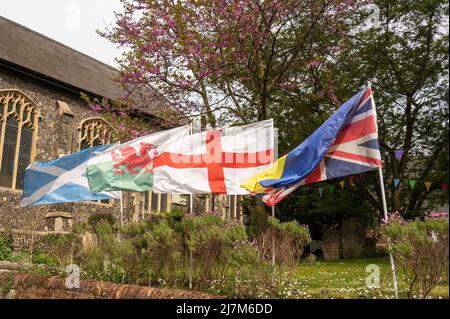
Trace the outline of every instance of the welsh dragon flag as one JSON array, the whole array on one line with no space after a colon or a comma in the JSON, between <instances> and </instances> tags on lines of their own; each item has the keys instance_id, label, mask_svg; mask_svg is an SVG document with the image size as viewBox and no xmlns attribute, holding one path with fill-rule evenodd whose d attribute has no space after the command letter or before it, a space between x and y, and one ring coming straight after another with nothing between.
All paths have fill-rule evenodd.
<instances>
[{"instance_id":1,"label":"welsh dragon flag","mask_svg":"<svg viewBox=\"0 0 450 319\"><path fill-rule=\"evenodd\" d=\"M151 190L154 183L154 159L163 153L168 146L190 133L190 125L160 132L135 139L123 144L117 144L108 150L110 151L100 156L93 157L88 161L86 171L90 189L92 193L98 193L108 189L142 192Z\"/></svg>"},{"instance_id":2,"label":"welsh dragon flag","mask_svg":"<svg viewBox=\"0 0 450 319\"><path fill-rule=\"evenodd\" d=\"M87 172L90 187L93 194L104 190L145 191L150 190L161 193L176 193L180 194L209 193L236 195L249 193L246 189L239 187L246 179L269 166L273 161L273 123L271 119L243 126L224 129L217 129L190 135L188 126L158 133L143 137L117 146L108 154L91 159L88 163Z\"/></svg>"}]
</instances>

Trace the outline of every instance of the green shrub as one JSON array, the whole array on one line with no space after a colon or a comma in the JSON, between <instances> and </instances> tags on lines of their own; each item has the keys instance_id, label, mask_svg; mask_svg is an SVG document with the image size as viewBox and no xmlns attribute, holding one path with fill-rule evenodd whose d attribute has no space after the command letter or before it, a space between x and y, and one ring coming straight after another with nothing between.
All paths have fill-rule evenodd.
<instances>
[{"instance_id":1,"label":"green shrub","mask_svg":"<svg viewBox=\"0 0 450 319\"><path fill-rule=\"evenodd\" d=\"M81 247L76 245L76 235L72 233L70 234L51 234L41 237L41 243L47 248L49 257L56 261L58 265L63 269L66 265L74 263L75 250Z\"/></svg>"},{"instance_id":2,"label":"green shrub","mask_svg":"<svg viewBox=\"0 0 450 319\"><path fill-rule=\"evenodd\" d=\"M115 223L114 216L113 218L112 214L92 214L94 215L90 215L87 222L90 226L94 227L98 224L103 222L107 222L109 225L113 226Z\"/></svg>"},{"instance_id":3,"label":"green shrub","mask_svg":"<svg viewBox=\"0 0 450 319\"><path fill-rule=\"evenodd\" d=\"M303 252L304 246L311 242L311 237L308 228L303 225L299 225L297 221L281 222L277 219L269 216L267 221L268 225L265 231L259 235L258 241L261 253L264 258L269 259L272 255L272 251L275 250L276 260L280 263L284 263L290 265L296 264Z\"/></svg>"},{"instance_id":4,"label":"green shrub","mask_svg":"<svg viewBox=\"0 0 450 319\"><path fill-rule=\"evenodd\" d=\"M448 244L449 236L449 228L448 217L444 218L426 218L422 220L406 221L401 218L399 214L392 214L387 222L382 226L382 235L390 243L389 248L397 260L404 269L409 277L409 287L408 296L409 298L414 290L418 290L423 298L427 298L431 291L437 284L448 268L449 248Z\"/></svg>"},{"instance_id":5,"label":"green shrub","mask_svg":"<svg viewBox=\"0 0 450 319\"><path fill-rule=\"evenodd\" d=\"M306 263L310 265L314 265L316 263L317 257L313 254L310 253L305 259Z\"/></svg>"},{"instance_id":6,"label":"green shrub","mask_svg":"<svg viewBox=\"0 0 450 319\"><path fill-rule=\"evenodd\" d=\"M249 214L246 227L247 232L250 239L255 239L260 237L262 233L264 233L268 227L268 219L269 215L266 211L264 207L260 206L253 206L249 208Z\"/></svg>"},{"instance_id":7,"label":"green shrub","mask_svg":"<svg viewBox=\"0 0 450 319\"><path fill-rule=\"evenodd\" d=\"M194 270L196 277L196 283L198 287L207 286L209 280L225 272L227 267L225 252L229 249L233 248L236 241L247 240L247 236L243 225L230 223L224 220L219 216L212 214L205 214L197 216L186 218L182 221L183 238L186 244L187 251L193 253L194 266Z\"/></svg>"},{"instance_id":8,"label":"green shrub","mask_svg":"<svg viewBox=\"0 0 450 319\"><path fill-rule=\"evenodd\" d=\"M56 266L57 264L57 260L52 256L47 253L43 252L39 252L32 255L31 260L33 264L41 264L49 266Z\"/></svg>"},{"instance_id":9,"label":"green shrub","mask_svg":"<svg viewBox=\"0 0 450 319\"><path fill-rule=\"evenodd\" d=\"M274 275L271 258L267 258L257 241L249 242L245 226L235 221L226 221L222 217L212 213L195 216L182 216L178 211L152 216L150 220L137 223L130 223L118 228L102 216L93 218L87 224L81 224L69 235L51 235L46 237L45 245L50 248L49 255L39 254L33 256L33 262L50 265L57 263L62 270L69 262L80 265L82 277L111 282L188 289L191 274L194 289L224 294L235 297L275 297L284 296L281 290L286 289L286 281L280 277L282 273ZM280 265L286 263L286 249L295 250L291 255L297 257L301 252L303 246L309 239L308 229L295 222L281 223L276 219L266 219L265 227L261 228L260 237L266 236L266 243L270 243L273 235L279 237L276 241L277 259ZM87 230L97 237L93 244L82 248L79 239ZM49 271L43 268L38 271Z\"/></svg>"},{"instance_id":10,"label":"green shrub","mask_svg":"<svg viewBox=\"0 0 450 319\"><path fill-rule=\"evenodd\" d=\"M169 221L174 222L181 222L182 218L183 220L184 213L182 209L178 207L176 207L172 209L172 211L166 213L166 216L165 216Z\"/></svg>"},{"instance_id":11,"label":"green shrub","mask_svg":"<svg viewBox=\"0 0 450 319\"><path fill-rule=\"evenodd\" d=\"M2 236L0 236L0 260L7 261L12 261L13 257L13 252L11 240L9 238Z\"/></svg>"},{"instance_id":12,"label":"green shrub","mask_svg":"<svg viewBox=\"0 0 450 319\"><path fill-rule=\"evenodd\" d=\"M84 234L86 232L87 228L87 227L86 223L81 223L81 222L79 223L75 223L72 227L71 231L75 234Z\"/></svg>"},{"instance_id":13,"label":"green shrub","mask_svg":"<svg viewBox=\"0 0 450 319\"><path fill-rule=\"evenodd\" d=\"M147 247L145 253L145 257L148 259L151 271L149 274L150 281L154 281L159 279L163 279L167 282L174 283L178 281L177 275L177 271L180 266L183 267L184 261L182 258L183 254L183 250L181 234L174 229L167 220L161 220L146 231L144 237Z\"/></svg>"}]
</instances>

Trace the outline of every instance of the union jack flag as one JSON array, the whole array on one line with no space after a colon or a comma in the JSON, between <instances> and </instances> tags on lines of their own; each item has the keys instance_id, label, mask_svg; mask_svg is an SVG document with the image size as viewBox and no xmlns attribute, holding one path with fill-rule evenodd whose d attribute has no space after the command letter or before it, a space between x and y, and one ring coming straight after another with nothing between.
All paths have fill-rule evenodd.
<instances>
[{"instance_id":1,"label":"union jack flag","mask_svg":"<svg viewBox=\"0 0 450 319\"><path fill-rule=\"evenodd\" d=\"M367 87L359 98L350 111L348 117L337 134L333 142L319 163L309 175L294 184L280 188L267 188L265 193L255 194L263 200L268 206L273 206L291 193L300 186L306 185L326 180L365 172L382 167L381 155L379 149L376 110L371 88Z\"/></svg>"}]
</instances>

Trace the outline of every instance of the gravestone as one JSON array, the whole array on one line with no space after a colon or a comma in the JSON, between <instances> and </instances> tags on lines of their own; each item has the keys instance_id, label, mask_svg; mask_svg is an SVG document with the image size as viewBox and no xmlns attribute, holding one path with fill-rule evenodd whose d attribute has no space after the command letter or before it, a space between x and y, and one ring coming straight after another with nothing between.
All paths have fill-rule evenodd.
<instances>
[{"instance_id":1,"label":"gravestone","mask_svg":"<svg viewBox=\"0 0 450 319\"><path fill-rule=\"evenodd\" d=\"M349 218L343 222L341 232L342 230L343 259L348 259L361 258L364 251L365 242L366 236L366 232L362 223L360 219L356 218Z\"/></svg>"},{"instance_id":2,"label":"gravestone","mask_svg":"<svg viewBox=\"0 0 450 319\"><path fill-rule=\"evenodd\" d=\"M339 231L335 229L331 229L333 230L329 230L323 234L321 247L323 254L323 258L326 260L336 260L340 258L339 249Z\"/></svg>"},{"instance_id":3,"label":"gravestone","mask_svg":"<svg viewBox=\"0 0 450 319\"><path fill-rule=\"evenodd\" d=\"M361 258L365 252L365 249L367 245L366 232L360 219L356 218L349 218L343 222L340 229L332 229L327 231L323 234L321 246L324 259L329 260L333 260L340 259L340 249L342 249L342 257L345 259ZM343 246L340 248L340 243Z\"/></svg>"}]
</instances>

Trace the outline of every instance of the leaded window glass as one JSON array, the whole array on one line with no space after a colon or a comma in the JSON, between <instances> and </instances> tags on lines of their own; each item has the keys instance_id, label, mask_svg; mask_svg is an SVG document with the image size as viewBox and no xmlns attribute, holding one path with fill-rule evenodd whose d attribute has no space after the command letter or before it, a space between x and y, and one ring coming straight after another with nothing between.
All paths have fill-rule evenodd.
<instances>
[{"instance_id":1,"label":"leaded window glass","mask_svg":"<svg viewBox=\"0 0 450 319\"><path fill-rule=\"evenodd\" d=\"M98 117L92 118L82 121L78 129L79 131L79 148L80 150L94 146L108 144L116 142L117 138L117 133L113 126L103 119ZM109 200L96 201L105 204L109 204L112 202Z\"/></svg>"},{"instance_id":2,"label":"leaded window glass","mask_svg":"<svg viewBox=\"0 0 450 319\"><path fill-rule=\"evenodd\" d=\"M35 103L23 93L17 90L0 90L0 186L13 189L22 189L24 177L25 169L34 159L36 147L37 131L40 114L39 109Z\"/></svg>"}]
</instances>

